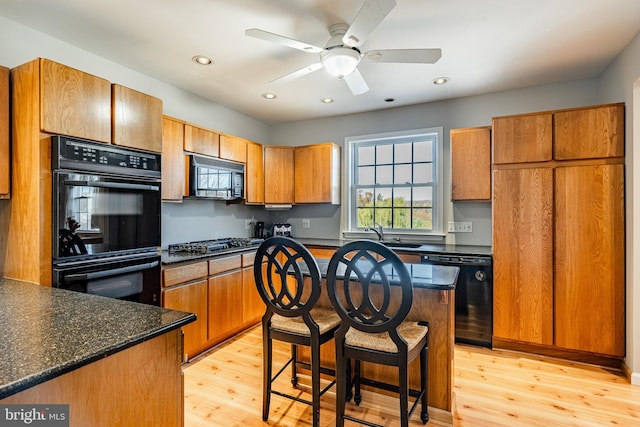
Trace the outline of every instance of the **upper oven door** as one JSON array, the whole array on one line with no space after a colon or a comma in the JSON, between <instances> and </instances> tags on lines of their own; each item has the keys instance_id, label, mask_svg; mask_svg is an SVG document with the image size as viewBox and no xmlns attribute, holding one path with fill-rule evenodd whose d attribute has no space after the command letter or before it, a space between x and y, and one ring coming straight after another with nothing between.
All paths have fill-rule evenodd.
<instances>
[{"instance_id":1,"label":"upper oven door","mask_svg":"<svg viewBox=\"0 0 640 427\"><path fill-rule=\"evenodd\" d=\"M161 201L160 184L157 179L151 179L108 176L96 173L83 173L61 170L53 173L53 259L92 255L102 255L160 247L160 227Z\"/></svg>"}]
</instances>

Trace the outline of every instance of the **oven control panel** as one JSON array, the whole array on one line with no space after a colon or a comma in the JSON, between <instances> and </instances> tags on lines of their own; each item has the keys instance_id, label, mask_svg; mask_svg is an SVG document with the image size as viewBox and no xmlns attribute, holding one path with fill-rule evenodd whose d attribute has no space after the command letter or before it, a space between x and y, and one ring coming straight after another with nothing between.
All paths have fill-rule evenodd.
<instances>
[{"instance_id":1,"label":"oven control panel","mask_svg":"<svg viewBox=\"0 0 640 427\"><path fill-rule=\"evenodd\" d=\"M127 174L137 171L144 175L160 175L161 167L161 158L160 154L116 146L64 136L52 136L53 157L52 155L53 169L65 168L86 169L98 171L113 172L118 169L127 169Z\"/></svg>"}]
</instances>

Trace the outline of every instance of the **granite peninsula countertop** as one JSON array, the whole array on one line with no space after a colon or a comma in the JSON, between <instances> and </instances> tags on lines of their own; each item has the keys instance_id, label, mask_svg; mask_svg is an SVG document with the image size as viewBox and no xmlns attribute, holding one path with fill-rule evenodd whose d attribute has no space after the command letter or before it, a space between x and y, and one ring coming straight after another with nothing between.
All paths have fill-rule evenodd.
<instances>
[{"instance_id":1,"label":"granite peninsula countertop","mask_svg":"<svg viewBox=\"0 0 640 427\"><path fill-rule=\"evenodd\" d=\"M3 350L0 356L0 399L4 398L123 350L194 321L194 314L159 307L53 288L10 279L0 278L0 329L2 333Z\"/></svg>"}]
</instances>

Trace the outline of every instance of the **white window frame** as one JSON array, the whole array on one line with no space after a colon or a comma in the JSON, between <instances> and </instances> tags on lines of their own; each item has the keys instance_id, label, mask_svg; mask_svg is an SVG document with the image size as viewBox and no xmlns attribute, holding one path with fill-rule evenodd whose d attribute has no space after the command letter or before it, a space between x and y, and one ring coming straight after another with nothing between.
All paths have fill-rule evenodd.
<instances>
[{"instance_id":1,"label":"white window frame","mask_svg":"<svg viewBox=\"0 0 640 427\"><path fill-rule=\"evenodd\" d=\"M444 151L443 127L426 128L355 136L345 137L345 147L343 172L343 198L342 221L343 237L348 238L372 238L371 233L357 228L354 220L355 216L355 167L353 163L355 159L354 151L357 144L364 142L382 142L392 140L405 140L409 138L418 138L422 136L436 134L437 140L435 146L434 165L433 200L434 205L432 213L433 226L431 231L417 230L403 231L385 230L385 239L398 239L409 240L414 237L424 240L441 240L444 236L443 224L444 220L443 155Z\"/></svg>"}]
</instances>

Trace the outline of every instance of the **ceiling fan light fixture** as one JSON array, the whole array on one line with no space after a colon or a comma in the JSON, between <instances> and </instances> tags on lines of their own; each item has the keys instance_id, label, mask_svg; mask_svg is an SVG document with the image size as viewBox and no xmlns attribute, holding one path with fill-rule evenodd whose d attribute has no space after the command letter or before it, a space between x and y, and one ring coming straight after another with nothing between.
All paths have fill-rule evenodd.
<instances>
[{"instance_id":1,"label":"ceiling fan light fixture","mask_svg":"<svg viewBox=\"0 0 640 427\"><path fill-rule=\"evenodd\" d=\"M341 47L337 47L339 48L330 49L321 53L321 62L328 73L337 77L345 76L351 74L356 68L360 60L360 54L358 50Z\"/></svg>"}]
</instances>

